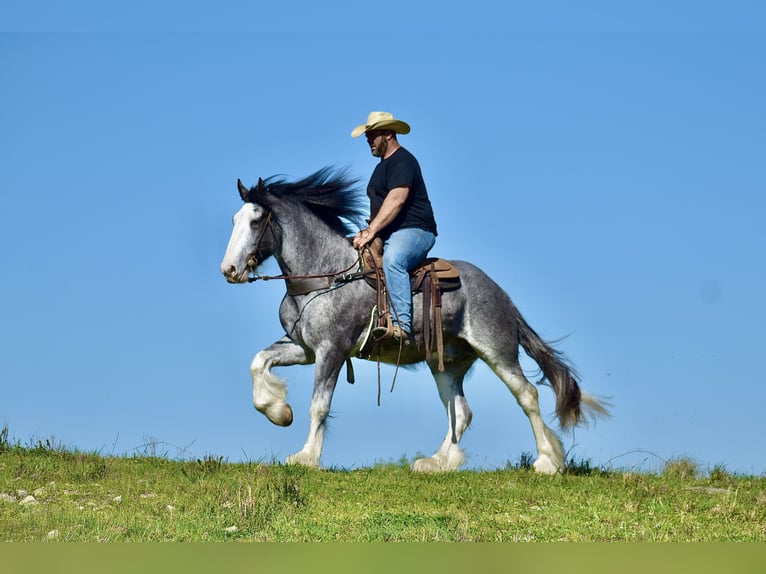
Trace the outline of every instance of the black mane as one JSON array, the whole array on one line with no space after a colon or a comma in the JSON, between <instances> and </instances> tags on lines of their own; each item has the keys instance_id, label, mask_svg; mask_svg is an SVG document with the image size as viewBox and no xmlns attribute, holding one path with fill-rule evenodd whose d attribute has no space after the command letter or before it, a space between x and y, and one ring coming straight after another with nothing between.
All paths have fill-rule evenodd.
<instances>
[{"instance_id":1,"label":"black mane","mask_svg":"<svg viewBox=\"0 0 766 574\"><path fill-rule=\"evenodd\" d=\"M247 201L258 203L268 203L269 195L285 203L297 203L303 205L339 234L346 235L361 228L366 214L366 198L357 187L358 180L350 177L346 171L330 167L326 167L301 180L292 182L274 176L263 181L263 185L250 188Z\"/></svg>"}]
</instances>

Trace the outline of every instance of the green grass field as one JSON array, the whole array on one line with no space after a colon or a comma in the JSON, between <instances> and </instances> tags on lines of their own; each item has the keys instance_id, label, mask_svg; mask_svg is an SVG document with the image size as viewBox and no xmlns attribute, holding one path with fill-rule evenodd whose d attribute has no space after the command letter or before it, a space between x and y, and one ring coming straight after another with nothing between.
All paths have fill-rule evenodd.
<instances>
[{"instance_id":1,"label":"green grass field","mask_svg":"<svg viewBox=\"0 0 766 574\"><path fill-rule=\"evenodd\" d=\"M660 475L595 469L588 463L572 464L568 473L552 477L539 475L523 467L481 472L466 471L437 475L416 474L408 470L405 461L350 471L340 469L314 470L278 464L230 463L216 457L187 461L146 456L108 457L54 447L49 440L25 447L8 440L6 429L0 439L0 541L399 541L766 541L766 477L733 476L720 467L701 477L692 461L674 461Z\"/></svg>"}]
</instances>

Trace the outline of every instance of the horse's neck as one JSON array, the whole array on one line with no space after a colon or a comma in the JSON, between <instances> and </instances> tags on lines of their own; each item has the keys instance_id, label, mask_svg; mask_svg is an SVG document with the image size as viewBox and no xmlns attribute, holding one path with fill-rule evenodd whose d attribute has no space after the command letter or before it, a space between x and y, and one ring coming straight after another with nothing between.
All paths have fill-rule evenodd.
<instances>
[{"instance_id":1,"label":"horse's neck","mask_svg":"<svg viewBox=\"0 0 766 574\"><path fill-rule=\"evenodd\" d=\"M321 223L316 225L309 226L298 233L287 231L282 241L282 249L276 258L283 273L287 274L302 275L331 273L343 269L352 264L358 256L349 239L338 235Z\"/></svg>"}]
</instances>

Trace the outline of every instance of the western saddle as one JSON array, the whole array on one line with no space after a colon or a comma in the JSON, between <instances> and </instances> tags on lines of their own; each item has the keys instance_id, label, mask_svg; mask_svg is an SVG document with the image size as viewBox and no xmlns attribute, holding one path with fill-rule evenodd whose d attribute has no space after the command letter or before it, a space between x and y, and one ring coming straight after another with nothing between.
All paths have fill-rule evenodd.
<instances>
[{"instance_id":1,"label":"western saddle","mask_svg":"<svg viewBox=\"0 0 766 574\"><path fill-rule=\"evenodd\" d=\"M441 312L441 294L445 291L453 290L460 287L460 279L458 270L450 261L437 258L424 258L410 273L412 293L423 292L423 339L427 361L433 357L433 336L435 336L439 372L444 370L442 321ZM359 357L368 358L375 347L391 339L393 324L383 269L383 242L379 237L362 250L362 268L366 280L377 291L377 302L372 311L364 342L359 352Z\"/></svg>"}]
</instances>

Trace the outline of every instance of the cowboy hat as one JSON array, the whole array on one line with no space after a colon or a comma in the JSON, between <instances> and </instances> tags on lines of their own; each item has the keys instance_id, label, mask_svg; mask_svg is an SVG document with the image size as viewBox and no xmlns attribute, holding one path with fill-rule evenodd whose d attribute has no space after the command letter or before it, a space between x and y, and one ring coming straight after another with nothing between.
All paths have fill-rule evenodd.
<instances>
[{"instance_id":1,"label":"cowboy hat","mask_svg":"<svg viewBox=\"0 0 766 574\"><path fill-rule=\"evenodd\" d=\"M406 123L400 120L395 119L391 113L385 112L371 112L368 116L366 124L357 126L351 133L351 136L355 138L371 130L383 129L387 129L399 134L406 134L410 132L410 126Z\"/></svg>"}]
</instances>

